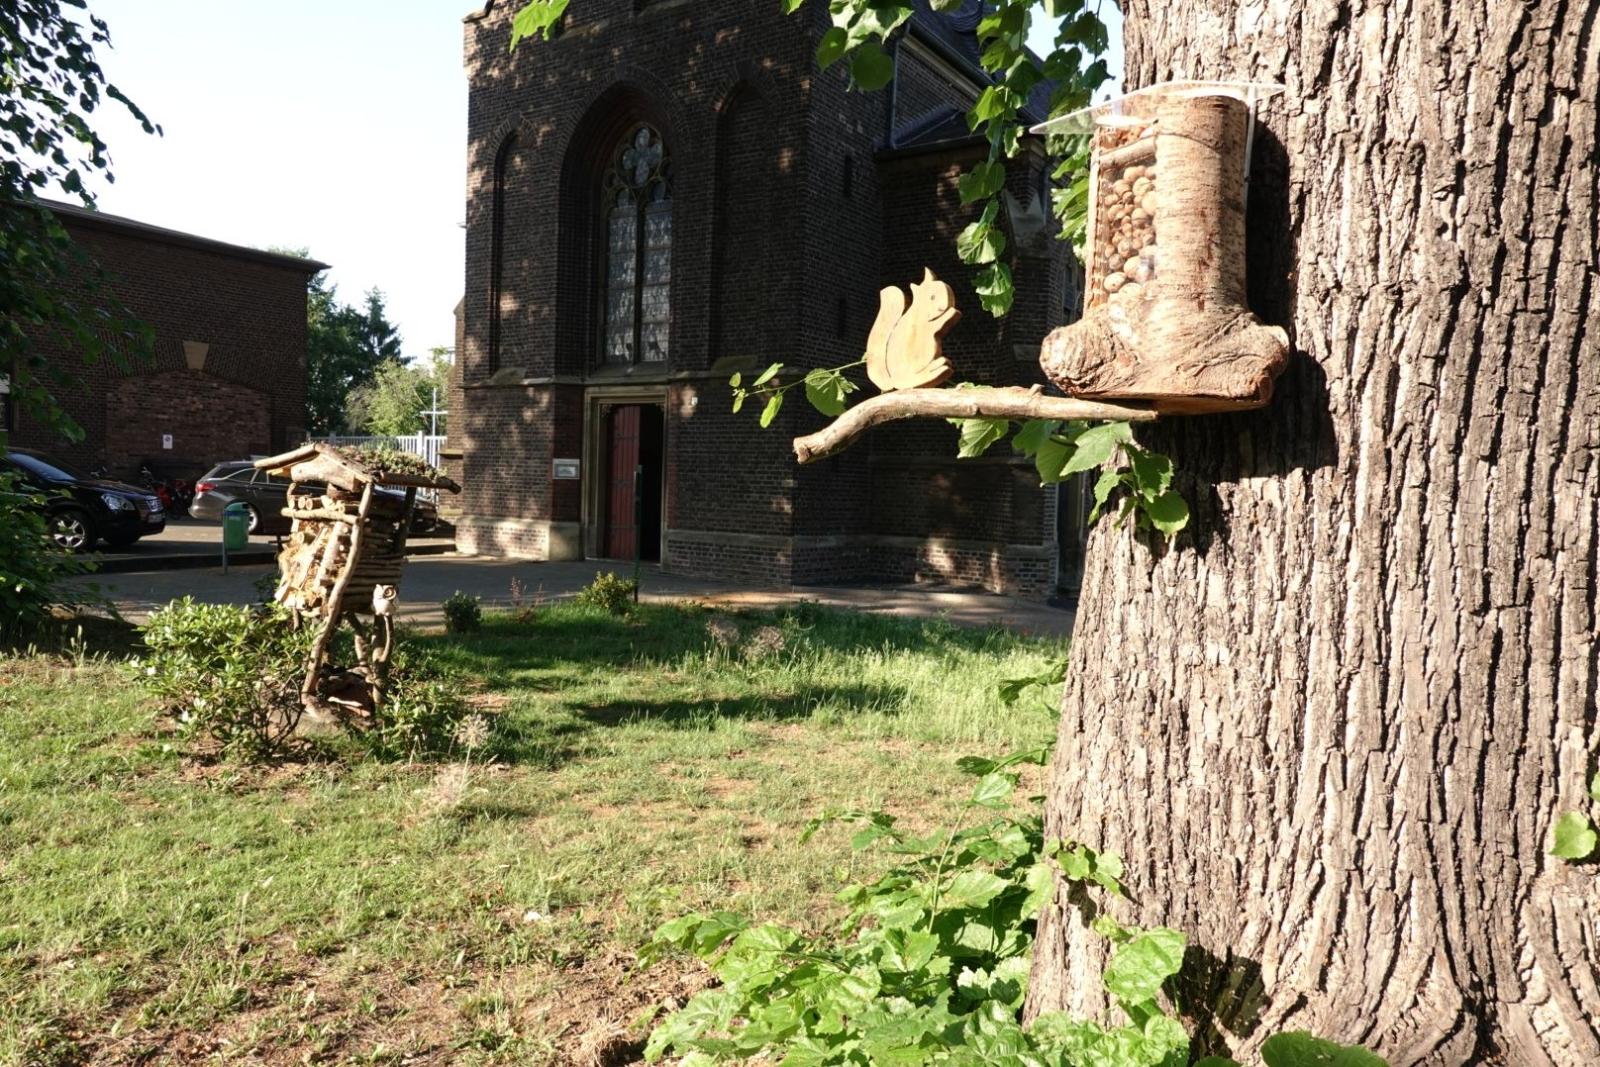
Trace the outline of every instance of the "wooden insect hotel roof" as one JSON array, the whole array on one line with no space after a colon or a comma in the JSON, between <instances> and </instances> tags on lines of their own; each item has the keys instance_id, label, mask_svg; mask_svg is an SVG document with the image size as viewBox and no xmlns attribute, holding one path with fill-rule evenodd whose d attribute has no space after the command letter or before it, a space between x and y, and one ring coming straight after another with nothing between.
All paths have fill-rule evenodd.
<instances>
[{"instance_id":1,"label":"wooden insect hotel roof","mask_svg":"<svg viewBox=\"0 0 1600 1067\"><path fill-rule=\"evenodd\" d=\"M381 487L443 489L458 493L461 486L440 472L424 475L385 468L382 464L384 453L368 452L364 458L356 458L363 450L335 447L322 442L310 442L294 450L255 461L256 468L284 475L294 482L320 482L354 493L370 483Z\"/></svg>"}]
</instances>

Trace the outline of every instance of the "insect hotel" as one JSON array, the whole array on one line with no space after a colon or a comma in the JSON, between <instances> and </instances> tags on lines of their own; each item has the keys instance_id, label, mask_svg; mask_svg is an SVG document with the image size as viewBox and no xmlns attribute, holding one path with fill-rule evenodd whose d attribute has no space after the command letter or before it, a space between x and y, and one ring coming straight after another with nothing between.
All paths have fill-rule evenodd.
<instances>
[{"instance_id":1,"label":"insect hotel","mask_svg":"<svg viewBox=\"0 0 1600 1067\"><path fill-rule=\"evenodd\" d=\"M291 532L279 551L279 582L273 599L291 611L300 624L318 627L307 660L301 703L313 719L365 719L381 704L394 642L393 617L403 561L418 490L461 491L457 483L407 454L340 449L321 443L309 443L296 450L257 461L255 466L292 482L283 514L292 520ZM330 662L331 642L342 621L354 631L354 663L344 667Z\"/></svg>"}]
</instances>

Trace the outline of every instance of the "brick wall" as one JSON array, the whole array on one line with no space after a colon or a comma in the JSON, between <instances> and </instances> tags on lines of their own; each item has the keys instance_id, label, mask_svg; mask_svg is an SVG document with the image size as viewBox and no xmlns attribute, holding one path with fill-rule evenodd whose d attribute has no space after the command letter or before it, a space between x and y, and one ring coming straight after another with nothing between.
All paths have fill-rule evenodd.
<instances>
[{"instance_id":1,"label":"brick wall","mask_svg":"<svg viewBox=\"0 0 1600 1067\"><path fill-rule=\"evenodd\" d=\"M301 439L305 420L306 287L311 265L112 218L83 219L65 210L61 216L71 236L106 273L108 286L131 313L154 329L154 358L121 368L109 363L86 365L77 352L52 339L39 339L39 347L74 380L51 391L84 431L84 440L73 445L19 413L13 444L44 450L83 467L107 466L117 476L132 477L145 459L161 474L195 476L215 461L287 448ZM184 342L206 345L202 370L191 370ZM163 450L162 434L172 434L173 449Z\"/></svg>"},{"instance_id":2,"label":"brick wall","mask_svg":"<svg viewBox=\"0 0 1600 1067\"><path fill-rule=\"evenodd\" d=\"M200 472L220 460L273 453L270 398L260 390L188 370L169 370L111 380L106 401L104 455L111 457L148 457L157 476L167 474L161 467ZM163 434L172 435L172 450L161 448Z\"/></svg>"}]
</instances>

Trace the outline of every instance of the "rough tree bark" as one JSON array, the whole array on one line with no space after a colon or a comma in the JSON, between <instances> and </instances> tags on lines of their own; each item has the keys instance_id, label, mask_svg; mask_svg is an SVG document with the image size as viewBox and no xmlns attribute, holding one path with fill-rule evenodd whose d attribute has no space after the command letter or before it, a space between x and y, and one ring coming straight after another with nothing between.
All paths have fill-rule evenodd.
<instances>
[{"instance_id":1,"label":"rough tree bark","mask_svg":"<svg viewBox=\"0 0 1600 1067\"><path fill-rule=\"evenodd\" d=\"M1193 526L1169 550L1102 523L1091 542L1047 810L1047 833L1121 851L1133 897L1122 917L1184 929L1194 945L1180 995L1209 1045L1247 1058L1270 1032L1298 1028L1374 1048L1400 1067L1415 1064L1600 1064L1600 869L1546 856L1550 826L1559 811L1579 807L1600 746L1596 714L1597 501L1600 497L1600 390L1596 138L1600 59L1597 0L1302 0L1297 3L1125 0L1129 85L1177 77L1250 78L1289 86L1263 113L1249 208L1252 307L1288 330L1294 352L1273 404L1259 413L1163 420L1140 437L1173 455L1194 509ZM1099 1009L1102 944L1064 899L1042 921L1029 1009Z\"/></svg>"}]
</instances>

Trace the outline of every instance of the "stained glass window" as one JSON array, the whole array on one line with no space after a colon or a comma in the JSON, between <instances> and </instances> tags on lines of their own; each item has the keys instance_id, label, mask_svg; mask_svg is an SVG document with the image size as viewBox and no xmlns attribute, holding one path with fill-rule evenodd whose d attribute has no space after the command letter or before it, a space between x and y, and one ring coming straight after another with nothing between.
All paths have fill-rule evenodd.
<instances>
[{"instance_id":1,"label":"stained glass window","mask_svg":"<svg viewBox=\"0 0 1600 1067\"><path fill-rule=\"evenodd\" d=\"M672 226L670 161L659 133L648 125L639 125L621 140L604 182L606 265L602 361L609 364L666 361L668 354Z\"/></svg>"}]
</instances>

